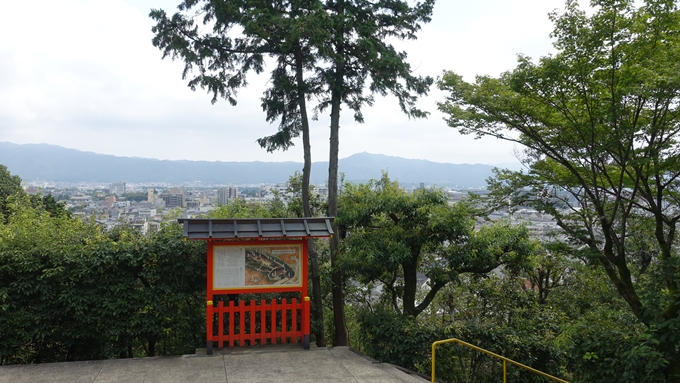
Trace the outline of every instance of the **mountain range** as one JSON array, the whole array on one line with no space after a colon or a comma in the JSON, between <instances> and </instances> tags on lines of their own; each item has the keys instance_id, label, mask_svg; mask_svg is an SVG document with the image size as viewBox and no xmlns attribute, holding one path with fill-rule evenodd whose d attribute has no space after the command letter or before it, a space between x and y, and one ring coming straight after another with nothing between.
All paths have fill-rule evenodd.
<instances>
[{"instance_id":1,"label":"mountain range","mask_svg":"<svg viewBox=\"0 0 680 383\"><path fill-rule=\"evenodd\" d=\"M25 181L80 182L114 182L145 183L150 185L156 183L219 185L233 184L237 185L285 183L295 171L301 171L303 162L237 162L170 160L130 157L120 157L76 150L48 144L19 144L0 142L0 163L6 166L13 175L18 175ZM345 180L352 182L365 182L373 178L380 178L382 171L387 171L391 179L399 181L403 186L420 184L456 187L482 187L486 185L485 180L492 175L493 166L480 164L455 164L409 159L378 154L359 153L340 160L339 169L345 176ZM322 184L327 180L328 162L313 162L311 183Z\"/></svg>"}]
</instances>

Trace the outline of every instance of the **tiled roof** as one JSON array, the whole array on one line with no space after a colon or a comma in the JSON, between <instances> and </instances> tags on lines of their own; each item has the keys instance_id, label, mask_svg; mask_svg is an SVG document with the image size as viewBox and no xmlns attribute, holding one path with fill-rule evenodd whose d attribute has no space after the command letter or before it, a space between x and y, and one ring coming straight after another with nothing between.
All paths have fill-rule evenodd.
<instances>
[{"instance_id":1,"label":"tiled roof","mask_svg":"<svg viewBox=\"0 0 680 383\"><path fill-rule=\"evenodd\" d=\"M177 219L184 228L184 237L188 239L237 239L260 238L290 238L319 237L330 237L334 234L331 225L334 219L333 217L324 217L320 218L242 219Z\"/></svg>"}]
</instances>

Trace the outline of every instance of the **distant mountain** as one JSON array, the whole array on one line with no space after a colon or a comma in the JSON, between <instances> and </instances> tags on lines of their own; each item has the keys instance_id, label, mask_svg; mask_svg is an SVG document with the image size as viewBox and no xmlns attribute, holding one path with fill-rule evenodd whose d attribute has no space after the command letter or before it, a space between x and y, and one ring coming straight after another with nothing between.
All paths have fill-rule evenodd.
<instances>
[{"instance_id":1,"label":"distant mountain","mask_svg":"<svg viewBox=\"0 0 680 383\"><path fill-rule=\"evenodd\" d=\"M302 162L238 162L176 161L131 157L120 157L80 151L47 144L27 144L21 145L0 141L0 164L7 166L11 173L18 175L26 181L83 182L103 182L156 183L187 184L199 181L203 184L232 184L236 185L286 182L289 176L302 169ZM362 182L381 176L381 171L388 171L390 178L404 185L433 184L444 186L477 187L486 185L485 179L491 176L493 166L477 164L458 164L440 163L423 160L414 160L377 154L359 153L340 160L339 166L347 181ZM327 180L328 162L315 162L312 167L312 183L321 184Z\"/></svg>"}]
</instances>

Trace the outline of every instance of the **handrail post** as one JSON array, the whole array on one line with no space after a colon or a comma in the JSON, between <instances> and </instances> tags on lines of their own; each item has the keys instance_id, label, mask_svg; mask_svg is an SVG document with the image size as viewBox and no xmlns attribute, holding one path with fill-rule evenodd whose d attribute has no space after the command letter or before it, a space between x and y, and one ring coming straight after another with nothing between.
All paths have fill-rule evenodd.
<instances>
[{"instance_id":1,"label":"handrail post","mask_svg":"<svg viewBox=\"0 0 680 383\"><path fill-rule=\"evenodd\" d=\"M507 376L506 371L507 363L504 359L503 362L503 383L507 383Z\"/></svg>"},{"instance_id":2,"label":"handrail post","mask_svg":"<svg viewBox=\"0 0 680 383\"><path fill-rule=\"evenodd\" d=\"M432 383L436 383L435 378L435 364L436 346L437 342L434 342L432 345L432 368L431 375Z\"/></svg>"}]
</instances>

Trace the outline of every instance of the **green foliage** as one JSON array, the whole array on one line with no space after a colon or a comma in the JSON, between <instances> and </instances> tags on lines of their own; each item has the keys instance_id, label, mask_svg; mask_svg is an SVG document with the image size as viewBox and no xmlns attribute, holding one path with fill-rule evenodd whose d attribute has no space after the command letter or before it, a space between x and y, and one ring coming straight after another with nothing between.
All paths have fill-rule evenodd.
<instances>
[{"instance_id":1,"label":"green foliage","mask_svg":"<svg viewBox=\"0 0 680 383\"><path fill-rule=\"evenodd\" d=\"M303 182L303 177L301 173L296 171L294 175L290 176L287 185L285 193L279 197L284 201L290 214L295 217L305 217L302 194ZM310 216L314 217L323 215L326 209L326 204L321 195L313 193L310 187L309 194L309 198Z\"/></svg>"},{"instance_id":2,"label":"green foliage","mask_svg":"<svg viewBox=\"0 0 680 383\"><path fill-rule=\"evenodd\" d=\"M397 51L386 41L390 38L415 39L421 23L429 22L435 0L427 0L412 7L405 1L370 3L359 1L324 1L314 0L273 2L234 0L227 6L207 1L184 0L179 4L179 11L170 17L163 9L151 10L150 17L155 20L153 44L163 51L163 56L184 61L183 79L189 77L189 87L194 90L200 87L213 95L212 103L222 97L235 106L237 90L247 85L248 72L262 73L266 56L276 57L277 62L270 72L270 87L263 92L262 105L268 121L280 120L279 132L259 140L260 145L270 151L288 148L300 133L306 114L303 101L313 95L321 97L317 110L323 111L336 101L344 103L353 110L357 121L363 121L361 108L374 102L374 94L394 94L404 112L413 117L423 117L427 114L415 107L416 97L426 93L433 80L412 75L405 53ZM189 12L193 7L202 14L201 22L209 26L210 32L202 33L193 14ZM232 36L229 31L239 31L239 37Z\"/></svg>"},{"instance_id":3,"label":"green foliage","mask_svg":"<svg viewBox=\"0 0 680 383\"><path fill-rule=\"evenodd\" d=\"M250 1L238 0L225 5L208 1L185 0L178 6L179 12L170 17L162 10L151 10L150 17L155 20L153 44L164 52L164 56L182 60L185 65L183 78L190 76L189 85L193 91L199 87L211 93L213 103L222 97L235 106L238 89L247 85L247 76L250 71L258 74L264 71L264 61L267 56L276 58L276 65L271 71L270 87L263 92L262 105L268 121L280 120L279 133L259 140L260 145L268 150L286 149L292 145L292 139L299 136L303 125L306 121L306 110L302 107L305 99L319 90L318 84L309 83L302 78L302 71L308 70L315 65L317 54L311 47L328 38L322 27L328 23L328 17L320 2L312 0L284 2ZM212 31L207 33L200 32L193 14L188 12L193 8L200 9L203 24L209 24ZM238 37L232 37L231 31L238 31ZM198 73L193 75L195 69Z\"/></svg>"},{"instance_id":4,"label":"green foliage","mask_svg":"<svg viewBox=\"0 0 680 383\"><path fill-rule=\"evenodd\" d=\"M568 1L564 13L552 13L557 54L534 61L520 56L517 68L496 78L481 76L472 85L453 73L445 73L438 86L450 95L439 107L448 117L448 123L463 133L496 137L522 144L526 148L524 161L529 169L528 173L501 172L491 185L494 205L525 203L554 216L577 256L601 266L632 313L655 341L643 343L661 353L667 361L667 381L680 382L680 337L676 336L680 314L680 266L677 249L677 235L680 159L678 148L680 113L680 13L675 2L661 0L631 1L593 1L594 12L591 16L579 8L577 1ZM612 374L620 373L612 367Z\"/></svg>"},{"instance_id":5,"label":"green foliage","mask_svg":"<svg viewBox=\"0 0 680 383\"><path fill-rule=\"evenodd\" d=\"M462 276L459 284L450 284L444 288L433 304L436 309L427 311L416 318L400 315L383 305L359 311L358 320L361 326L358 333L360 340L359 349L381 361L397 364L429 375L431 366L431 345L433 341L455 337L551 374L563 376L566 361L564 352L554 340L560 329L558 321L562 319L555 311L542 309L531 292L522 289L522 280L515 277L505 277L491 276L483 278ZM460 346L450 344L437 346L437 379L453 382L486 382L499 380L502 375L501 365L498 361L479 352ZM541 378L514 367L508 367L508 381L543 382Z\"/></svg>"},{"instance_id":6,"label":"green foliage","mask_svg":"<svg viewBox=\"0 0 680 383\"><path fill-rule=\"evenodd\" d=\"M205 249L203 244L183 242L181 228L176 224L166 226L158 233L150 237L142 237L132 228L120 227L110 233L103 232L99 226L60 214L51 215L43 206L33 206L36 201L25 197L14 200L9 207L9 222L0 229L0 363L26 363L107 358L117 356L189 353L203 338L204 314L202 302L205 291Z\"/></svg>"},{"instance_id":7,"label":"green foliage","mask_svg":"<svg viewBox=\"0 0 680 383\"><path fill-rule=\"evenodd\" d=\"M374 313L366 309L358 312L357 319L360 326L358 335L361 339L361 350L380 361L395 364L416 371L427 371L429 360L429 348L432 342L443 338L443 329L430 325L425 325L412 317L400 315L388 308L378 307Z\"/></svg>"},{"instance_id":8,"label":"green foliage","mask_svg":"<svg viewBox=\"0 0 680 383\"><path fill-rule=\"evenodd\" d=\"M33 207L40 209L44 209L50 216L55 217L67 217L69 218L73 215L66 208L64 204L60 203L50 194L47 195L42 197L38 195L34 195L30 196L32 203Z\"/></svg>"},{"instance_id":9,"label":"green foliage","mask_svg":"<svg viewBox=\"0 0 680 383\"><path fill-rule=\"evenodd\" d=\"M460 283L448 286L442 292L435 305L437 311L432 312L427 320L432 323L437 323L445 328L445 338L455 337L545 372L558 376L565 376L563 369L564 364L563 351L555 344L554 339L565 319L562 311L553 307L539 304L538 296L533 289L528 289L523 271L518 277L508 274L495 274L480 278L475 276L465 276L460 279ZM448 381L482 382L497 380L501 376L500 363L496 360L482 354L457 345L444 345L438 357L439 368L437 375ZM508 372L509 381L543 382L533 375L517 368L509 367Z\"/></svg>"},{"instance_id":10,"label":"green foliage","mask_svg":"<svg viewBox=\"0 0 680 383\"><path fill-rule=\"evenodd\" d=\"M5 220L9 213L7 209L7 198L11 196L23 194L23 190L21 187L21 180L19 176L15 175L11 175L6 166L0 164L0 213Z\"/></svg>"},{"instance_id":11,"label":"green foliage","mask_svg":"<svg viewBox=\"0 0 680 383\"><path fill-rule=\"evenodd\" d=\"M548 373L573 382L593 382L630 381L663 382L667 360L656 350L654 337L631 315L625 302L616 296L604 272L577 259L561 255L552 243L547 243L520 268L511 272L492 273L487 275L464 274L441 289L429 307L416 318L399 315L386 303L356 292L353 296L350 320L358 322L360 327L353 332L353 346L382 361L399 364L429 375L431 338L438 340L455 337ZM501 365L497 360L458 345L442 345L437 348L437 378L452 382L479 382L498 381L502 375ZM515 367L508 366L508 381L542 382L546 380ZM541 287L531 280L548 269L555 278L555 283ZM418 300L422 299L426 292L419 292ZM550 293L542 293L547 286Z\"/></svg>"},{"instance_id":12,"label":"green foliage","mask_svg":"<svg viewBox=\"0 0 680 383\"><path fill-rule=\"evenodd\" d=\"M658 351L658 343L632 316L601 309L592 311L567 326L557 340L567 352L568 368L574 375L573 382L583 382L602 383L615 381L620 382L666 382L665 371L668 366L668 361L664 355Z\"/></svg>"},{"instance_id":13,"label":"green foliage","mask_svg":"<svg viewBox=\"0 0 680 383\"><path fill-rule=\"evenodd\" d=\"M275 198L276 199L264 202L247 201L239 199L230 201L228 204L221 205L217 208L209 212L207 216L210 218L271 218L288 217L288 212L285 205L281 199Z\"/></svg>"},{"instance_id":14,"label":"green foliage","mask_svg":"<svg viewBox=\"0 0 680 383\"><path fill-rule=\"evenodd\" d=\"M342 268L363 283L380 282L386 289L395 311L401 312L398 301L402 302L404 314L415 316L427 308L439 290L463 273L485 274L503 265L509 270L520 268L530 254L535 251L535 245L528 237L528 233L524 227L500 223L474 230L475 221L470 206L463 202L451 206L441 190L419 189L410 194L391 181L385 173L381 180L359 185L346 184L340 200L341 207L337 222L343 236L342 248L344 253L342 261ZM418 270L430 278L429 291L416 306L417 274Z\"/></svg>"},{"instance_id":15,"label":"green foliage","mask_svg":"<svg viewBox=\"0 0 680 383\"><path fill-rule=\"evenodd\" d=\"M6 166L0 164L0 197L3 199L21 192L23 190L21 187L21 181L20 177L16 175L12 175L9 171Z\"/></svg>"},{"instance_id":16,"label":"green foliage","mask_svg":"<svg viewBox=\"0 0 680 383\"><path fill-rule=\"evenodd\" d=\"M336 102L342 102L352 110L356 121L363 122L362 107L373 104L375 94L383 96L391 92L397 99L400 107L405 114L415 118L426 117L427 113L416 107L415 102L420 95L426 94L433 81L430 77L422 77L414 76L410 66L406 60L407 54L396 50L388 41L392 38L414 40L422 24L429 22L435 1L427 0L413 4L402 0L397 1L369 3L361 1L326 1L326 8L330 15L330 23L326 26L331 49L321 49L320 54L332 64L321 71L320 76L328 82L328 91L319 106L321 110L331 106Z\"/></svg>"}]
</instances>

